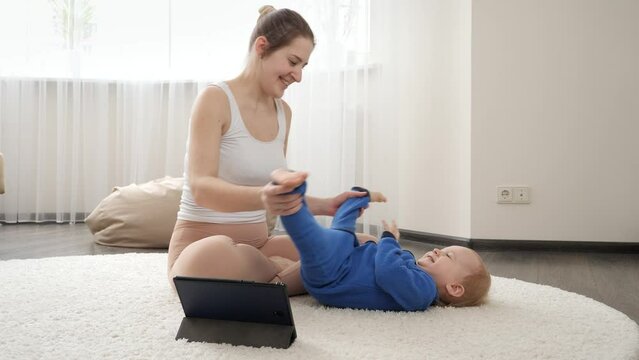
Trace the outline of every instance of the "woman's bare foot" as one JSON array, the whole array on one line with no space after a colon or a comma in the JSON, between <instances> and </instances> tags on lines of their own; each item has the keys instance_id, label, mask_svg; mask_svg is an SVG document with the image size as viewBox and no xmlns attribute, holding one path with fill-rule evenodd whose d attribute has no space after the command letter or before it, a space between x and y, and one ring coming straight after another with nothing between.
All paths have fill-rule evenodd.
<instances>
[{"instance_id":1,"label":"woman's bare foot","mask_svg":"<svg viewBox=\"0 0 639 360\"><path fill-rule=\"evenodd\" d=\"M292 260L284 257L278 256L269 256L268 258L276 265L278 269L278 273L282 271L295 263L296 262Z\"/></svg>"}]
</instances>

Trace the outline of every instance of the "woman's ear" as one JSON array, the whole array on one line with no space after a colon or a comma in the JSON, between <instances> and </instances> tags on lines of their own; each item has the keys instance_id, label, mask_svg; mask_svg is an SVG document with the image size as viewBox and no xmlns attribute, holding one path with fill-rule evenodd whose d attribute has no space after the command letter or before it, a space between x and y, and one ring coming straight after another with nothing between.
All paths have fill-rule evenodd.
<instances>
[{"instance_id":1,"label":"woman's ear","mask_svg":"<svg viewBox=\"0 0 639 360\"><path fill-rule=\"evenodd\" d=\"M450 284L446 284L446 290L448 294L452 297L461 297L464 293L465 291L464 286L458 283L448 283Z\"/></svg>"},{"instance_id":2,"label":"woman's ear","mask_svg":"<svg viewBox=\"0 0 639 360\"><path fill-rule=\"evenodd\" d=\"M259 58L262 58L265 54L269 46L269 45L268 41L265 36L261 36L257 37L254 43L254 48L256 53Z\"/></svg>"}]
</instances>

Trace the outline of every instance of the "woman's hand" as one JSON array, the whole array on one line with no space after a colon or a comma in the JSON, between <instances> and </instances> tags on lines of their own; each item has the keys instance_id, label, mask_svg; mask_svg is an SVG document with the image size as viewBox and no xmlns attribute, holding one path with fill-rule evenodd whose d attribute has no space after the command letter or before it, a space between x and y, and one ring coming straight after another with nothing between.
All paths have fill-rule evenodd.
<instances>
[{"instance_id":1,"label":"woman's hand","mask_svg":"<svg viewBox=\"0 0 639 360\"><path fill-rule=\"evenodd\" d=\"M265 208L268 212L274 215L284 216L293 214L301 209L303 197L299 194L287 194L303 183L308 178L308 173L304 172L294 172L284 169L276 169L271 174L272 182L264 186L261 191L261 198ZM332 198L318 198L306 196L307 204L312 214L317 215L334 216L340 206L349 198L366 196L367 192L351 191L346 191ZM371 202L386 202L386 198L381 192L370 192Z\"/></svg>"},{"instance_id":2,"label":"woman's hand","mask_svg":"<svg viewBox=\"0 0 639 360\"><path fill-rule=\"evenodd\" d=\"M287 194L303 183L306 179L308 174L304 172L293 172L283 169L277 169L270 174L273 181L264 186L261 190L261 199L266 210L273 215L283 216L293 214L301 209L303 197L299 194Z\"/></svg>"},{"instance_id":3,"label":"woman's hand","mask_svg":"<svg viewBox=\"0 0 639 360\"><path fill-rule=\"evenodd\" d=\"M320 199L313 199L314 206L311 211L316 215L321 215L334 216L337 210L343 202L350 198L366 196L366 192L352 191L346 191L332 198ZM386 202L387 198L380 192L370 192L370 202ZM361 209L359 216L363 214L364 209Z\"/></svg>"},{"instance_id":4,"label":"woman's hand","mask_svg":"<svg viewBox=\"0 0 639 360\"><path fill-rule=\"evenodd\" d=\"M313 214L318 215L334 216L340 206L344 202L348 199L354 197L360 197L368 195L366 192L352 191L346 191L332 198L327 198L321 199L315 198L313 206L309 205ZM360 215L364 212L361 210Z\"/></svg>"}]
</instances>

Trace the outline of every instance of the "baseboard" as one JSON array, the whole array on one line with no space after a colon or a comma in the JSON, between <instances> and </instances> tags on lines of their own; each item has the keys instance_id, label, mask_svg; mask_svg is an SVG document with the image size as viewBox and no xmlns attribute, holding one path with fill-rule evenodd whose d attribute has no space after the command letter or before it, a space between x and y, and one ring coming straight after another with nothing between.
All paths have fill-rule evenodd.
<instances>
[{"instance_id":1,"label":"baseboard","mask_svg":"<svg viewBox=\"0 0 639 360\"><path fill-rule=\"evenodd\" d=\"M525 240L472 239L403 229L400 229L402 239L431 244L446 246L451 246L455 245L467 247L477 250L488 251L551 251L584 252L627 253L639 253L639 242L607 242L571 241ZM69 223L70 213L63 214L64 221L57 221L54 213L46 213L36 221L34 213L25 220L21 219L17 223L45 223L56 222ZM74 223L83 223L89 213L76 213ZM368 231L374 236L379 236L381 230L379 226L371 225ZM4 214L0 214L0 223L11 224L16 222L8 222L4 220ZM275 229L273 234L287 234L283 229ZM361 224L356 224L356 232L362 232L363 228Z\"/></svg>"},{"instance_id":2,"label":"baseboard","mask_svg":"<svg viewBox=\"0 0 639 360\"><path fill-rule=\"evenodd\" d=\"M439 245L450 246L457 245L467 247L472 247L470 243L469 239L460 237L450 236L430 233L415 231L410 230L400 229L400 234L402 239Z\"/></svg>"},{"instance_id":3,"label":"baseboard","mask_svg":"<svg viewBox=\"0 0 639 360\"><path fill-rule=\"evenodd\" d=\"M456 245L468 247L476 250L491 251L505 251L509 250L520 251L555 251L578 252L595 252L618 253L639 253L639 243L627 242L602 242L580 241L559 241L537 240L507 240L485 239L472 239L408 230L400 230L403 239L420 242L448 246Z\"/></svg>"},{"instance_id":4,"label":"baseboard","mask_svg":"<svg viewBox=\"0 0 639 360\"><path fill-rule=\"evenodd\" d=\"M471 248L478 250L523 250L546 251L586 252L621 253L639 253L639 243L625 242L605 242L583 241L558 241L536 240L503 240L481 239L470 239Z\"/></svg>"}]
</instances>

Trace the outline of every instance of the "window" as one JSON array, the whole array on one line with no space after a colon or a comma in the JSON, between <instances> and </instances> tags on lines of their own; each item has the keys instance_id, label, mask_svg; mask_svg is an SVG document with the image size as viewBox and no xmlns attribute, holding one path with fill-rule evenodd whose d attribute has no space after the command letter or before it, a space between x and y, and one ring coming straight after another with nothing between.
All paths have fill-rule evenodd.
<instances>
[{"instance_id":1,"label":"window","mask_svg":"<svg viewBox=\"0 0 639 360\"><path fill-rule=\"evenodd\" d=\"M5 77L70 78L99 79L216 79L229 77L241 72L248 51L250 34L258 15L257 11L265 1L154 0L0 0L0 74ZM345 65L359 59L357 54L367 51L367 1L349 1L319 2L310 1L272 1L277 8L290 7L301 13L309 22L317 36L320 54L330 49L332 54L350 54L336 57ZM314 60L313 64L321 68L322 61ZM319 56L333 61L335 56Z\"/></svg>"}]
</instances>

